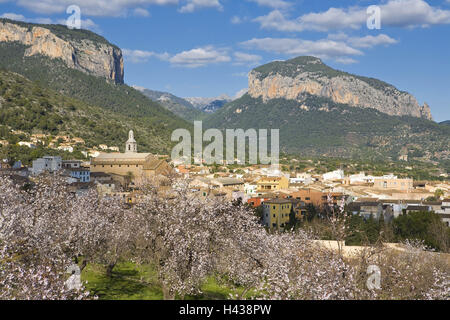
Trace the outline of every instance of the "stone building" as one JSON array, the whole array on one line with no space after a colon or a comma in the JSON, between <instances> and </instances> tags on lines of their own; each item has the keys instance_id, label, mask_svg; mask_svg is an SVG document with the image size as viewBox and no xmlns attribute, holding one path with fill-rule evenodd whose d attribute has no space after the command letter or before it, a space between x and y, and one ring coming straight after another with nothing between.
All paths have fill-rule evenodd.
<instances>
[{"instance_id":1,"label":"stone building","mask_svg":"<svg viewBox=\"0 0 450 320\"><path fill-rule=\"evenodd\" d=\"M128 140L126 143L125 153L101 153L98 157L91 159L91 172L102 172L127 177L137 185L143 179L159 175L166 175L170 173L172 169L166 160L157 157L149 153L137 153L137 142L135 141L133 131L130 131Z\"/></svg>"}]
</instances>

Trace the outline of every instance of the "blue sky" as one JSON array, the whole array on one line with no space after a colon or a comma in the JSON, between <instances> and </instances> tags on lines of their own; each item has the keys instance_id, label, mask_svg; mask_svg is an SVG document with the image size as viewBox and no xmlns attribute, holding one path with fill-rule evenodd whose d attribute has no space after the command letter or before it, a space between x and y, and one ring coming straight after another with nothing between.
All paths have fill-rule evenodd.
<instances>
[{"instance_id":1,"label":"blue sky","mask_svg":"<svg viewBox=\"0 0 450 320\"><path fill-rule=\"evenodd\" d=\"M226 94L233 96L247 87L247 74L253 67L275 60L283 60L301 55L313 55L321 58L332 67L349 72L381 79L413 94L422 105L426 101L431 107L434 119L438 121L450 119L450 0L350 0L340 1L316 0L93 0L0 0L0 16L39 23L63 23L68 17L66 10L69 5L77 5L81 8L82 27L95 31L123 49L125 57L125 80L128 84L169 92L182 97L199 96L208 97ZM366 22L372 14L367 12L368 6L379 6L381 28L369 29Z\"/></svg>"}]
</instances>

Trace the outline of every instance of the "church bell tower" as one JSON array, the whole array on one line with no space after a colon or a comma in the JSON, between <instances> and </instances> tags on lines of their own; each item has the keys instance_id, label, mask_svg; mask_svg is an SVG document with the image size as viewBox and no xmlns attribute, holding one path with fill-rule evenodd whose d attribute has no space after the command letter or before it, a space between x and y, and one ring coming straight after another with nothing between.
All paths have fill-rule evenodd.
<instances>
[{"instance_id":1,"label":"church bell tower","mask_svg":"<svg viewBox=\"0 0 450 320\"><path fill-rule=\"evenodd\" d=\"M134 134L132 130L130 130L129 133L129 137L126 143L126 146L125 153L137 153L137 143L134 138Z\"/></svg>"}]
</instances>

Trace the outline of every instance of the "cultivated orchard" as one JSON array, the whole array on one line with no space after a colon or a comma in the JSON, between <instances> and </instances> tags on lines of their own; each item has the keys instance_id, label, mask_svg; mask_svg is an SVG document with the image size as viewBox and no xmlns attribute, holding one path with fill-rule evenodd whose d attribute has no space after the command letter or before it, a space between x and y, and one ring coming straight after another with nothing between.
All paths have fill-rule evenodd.
<instances>
[{"instance_id":1,"label":"cultivated orchard","mask_svg":"<svg viewBox=\"0 0 450 320\"><path fill-rule=\"evenodd\" d=\"M235 289L229 299L449 299L449 264L442 263L436 255L425 251L418 245L410 245L403 252L396 254L375 247L351 259L316 244L311 236L302 230L287 232L269 232L260 225L252 209L241 203L220 200L212 196L200 197L189 189L189 181L171 178L159 182L151 181L141 186L137 203L132 206L123 205L118 198L101 198L94 189L81 194L73 192L62 177L47 174L38 177L29 185L18 185L3 177L0 178L0 299L95 299L83 286L76 288L67 286L67 270L75 264L82 270L88 264L104 265L105 275L111 275L118 261L128 261L151 265L157 273L159 283L165 299L182 299L186 296L200 294L202 285L209 277L215 277L219 283ZM368 265L378 265L381 273L381 288L367 289ZM337 236L341 237L344 229L338 215L344 211L337 207L332 216Z\"/></svg>"}]
</instances>

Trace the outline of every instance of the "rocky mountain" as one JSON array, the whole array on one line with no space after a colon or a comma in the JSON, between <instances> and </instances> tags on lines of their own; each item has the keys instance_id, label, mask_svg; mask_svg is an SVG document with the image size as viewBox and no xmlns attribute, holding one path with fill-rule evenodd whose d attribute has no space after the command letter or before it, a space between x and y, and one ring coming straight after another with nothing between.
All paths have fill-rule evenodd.
<instances>
[{"instance_id":1,"label":"rocky mountain","mask_svg":"<svg viewBox=\"0 0 450 320\"><path fill-rule=\"evenodd\" d=\"M24 57L28 57L38 55L42 55L54 59L60 59L65 63L67 67L100 77L104 77L117 83L124 83L124 65L122 51L117 47L108 43L105 39L87 30L71 30L64 26L60 25L37 25L4 19L0 19L0 42L17 42L27 47L24 53Z\"/></svg>"},{"instance_id":2,"label":"rocky mountain","mask_svg":"<svg viewBox=\"0 0 450 320\"><path fill-rule=\"evenodd\" d=\"M58 109L58 102L67 99L72 99L89 106L103 110L102 125L97 125L99 130L90 129L85 132L95 135L91 139L104 140L112 130L123 130L122 125L135 128L142 152L155 152L168 153L171 149L170 133L177 128L191 128L191 124L150 99L137 90L123 83L123 61L120 49L103 38L91 32L83 30L70 30L64 26L27 24L2 20L0 48L0 69L21 75L43 90L48 90L63 97L56 99L54 109ZM84 119L91 119L90 123L94 126L93 120L98 118L98 112L84 112ZM62 130L70 130L70 127L52 126L52 135ZM62 58L71 52L75 55L72 60ZM49 132L50 128L43 128L42 131ZM13 125L9 125L9 129L15 129ZM28 97L24 96L21 102ZM22 84L18 82L19 89ZM6 37L4 31L8 32Z\"/></svg>"},{"instance_id":3,"label":"rocky mountain","mask_svg":"<svg viewBox=\"0 0 450 320\"><path fill-rule=\"evenodd\" d=\"M170 111L182 118L189 121L199 120L204 117L204 113L200 110L196 108L188 101L182 98L180 98L172 94L166 92L156 91L144 88L137 86L132 86L141 92L153 101L157 102Z\"/></svg>"},{"instance_id":4,"label":"rocky mountain","mask_svg":"<svg viewBox=\"0 0 450 320\"><path fill-rule=\"evenodd\" d=\"M413 96L406 92L400 91L393 86L379 80L354 75L333 69L327 66L318 58L305 56L286 61L276 61L252 70L249 75L249 95L253 98L261 98L265 102L272 99L279 99L294 100L300 103L304 100L307 94L320 97L329 98L332 102L363 108L371 108L387 114L400 116L404 115L428 119L432 119L430 108L426 103L422 107Z\"/></svg>"},{"instance_id":5,"label":"rocky mountain","mask_svg":"<svg viewBox=\"0 0 450 320\"><path fill-rule=\"evenodd\" d=\"M213 113L222 107L227 103L231 102L233 99L229 97L230 96L224 94L217 97L208 98L198 97L192 97L186 98L184 99L191 103L194 107L204 112L209 113Z\"/></svg>"},{"instance_id":6,"label":"rocky mountain","mask_svg":"<svg viewBox=\"0 0 450 320\"><path fill-rule=\"evenodd\" d=\"M329 68L316 58L308 57L301 57L284 62L276 62L256 68L249 74L249 92L240 98L227 104L213 114L209 115L204 122L204 128L235 129L280 129L280 151L309 156L333 156L362 158L397 159L403 149L416 150L414 154L421 154L424 160L450 160L450 126L440 125L432 121L429 106L420 107L414 97L407 93L399 91L392 86L381 81L348 74Z\"/></svg>"}]
</instances>

